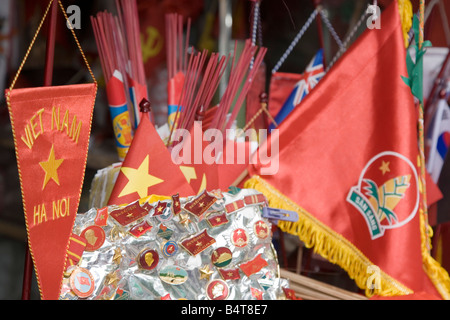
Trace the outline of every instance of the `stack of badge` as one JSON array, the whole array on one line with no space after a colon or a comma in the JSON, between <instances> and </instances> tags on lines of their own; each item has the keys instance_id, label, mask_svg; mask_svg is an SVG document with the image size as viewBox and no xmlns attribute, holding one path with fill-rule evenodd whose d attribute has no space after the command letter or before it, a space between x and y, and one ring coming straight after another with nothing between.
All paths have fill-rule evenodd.
<instances>
[{"instance_id":1,"label":"stack of badge","mask_svg":"<svg viewBox=\"0 0 450 320\"><path fill-rule=\"evenodd\" d=\"M262 208L266 206L266 201L262 194L250 189L234 189L229 194L218 191L204 191L197 196L181 198L176 195L169 197L157 197L151 196L125 206L110 206L99 209L94 208L83 214L77 215L73 231L74 236L85 241L85 247L79 260L67 267L64 277L60 299L114 299L150 300L154 299L223 300L258 300L291 299L288 280L280 278L276 252L272 244L271 223L262 216Z\"/></svg>"}]
</instances>

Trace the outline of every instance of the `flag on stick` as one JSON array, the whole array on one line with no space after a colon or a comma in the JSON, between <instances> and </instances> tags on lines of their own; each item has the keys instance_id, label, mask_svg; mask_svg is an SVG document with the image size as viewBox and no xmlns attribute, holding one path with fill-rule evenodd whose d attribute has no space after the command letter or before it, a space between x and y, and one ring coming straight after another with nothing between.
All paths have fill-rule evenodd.
<instances>
[{"instance_id":1,"label":"flag on stick","mask_svg":"<svg viewBox=\"0 0 450 320\"><path fill-rule=\"evenodd\" d=\"M148 116L150 106L148 101L144 99L141 103L141 111L143 115L126 157L123 162L120 171L108 202L108 205L130 203L153 194L158 195L173 195L178 193L182 197L190 196L195 194L178 166L172 162L171 155L155 129Z\"/></svg>"},{"instance_id":2,"label":"flag on stick","mask_svg":"<svg viewBox=\"0 0 450 320\"><path fill-rule=\"evenodd\" d=\"M448 274L430 255L427 246L424 208L421 199L423 191L419 178L419 159L416 110L410 88L404 84L401 77L406 75L405 54L397 1L394 1L382 14L383 28L367 30L325 76L314 90L304 100L301 108L296 109L279 127L279 169L276 174L261 176L263 165L259 163L248 168L252 178L245 183L246 188L254 188L264 193L272 207L295 211L300 215L297 222L280 221L278 225L282 231L297 235L309 247L313 247L314 251L346 270L360 288L369 296L376 294L382 296L406 295L416 292L424 292L445 298L450 298L450 280ZM270 154L270 144L262 144L263 154Z\"/></svg>"}]
</instances>

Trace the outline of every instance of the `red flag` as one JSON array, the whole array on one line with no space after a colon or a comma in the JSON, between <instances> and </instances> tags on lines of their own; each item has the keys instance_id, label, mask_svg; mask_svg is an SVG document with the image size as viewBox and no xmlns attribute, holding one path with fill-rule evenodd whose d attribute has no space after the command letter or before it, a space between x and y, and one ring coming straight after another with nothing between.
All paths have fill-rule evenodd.
<instances>
[{"instance_id":1,"label":"red flag","mask_svg":"<svg viewBox=\"0 0 450 320\"><path fill-rule=\"evenodd\" d=\"M58 299L66 260L66 254L74 221L78 208L85 169L93 110L97 87L96 83L75 85L8 90L6 93L15 143L17 162L21 183L22 197L30 248L42 299Z\"/></svg>"},{"instance_id":2,"label":"red flag","mask_svg":"<svg viewBox=\"0 0 450 320\"><path fill-rule=\"evenodd\" d=\"M417 115L410 89L403 81L401 76L407 76L405 50L396 0L382 13L382 29L367 29L315 88L302 102L302 106L289 115L279 127L279 169L276 174L261 176L263 165L257 164L249 168L252 178L245 183L246 187L257 189L266 195L270 206L295 211L300 215L297 222L280 221L278 225L283 231L298 235L303 242L330 261L342 267L369 296L376 294L384 296L403 295L421 291L445 298L450 298L450 280L448 274L429 254L419 180L417 126ZM270 151L270 144L265 144L261 148Z\"/></svg>"},{"instance_id":3,"label":"red flag","mask_svg":"<svg viewBox=\"0 0 450 320\"><path fill-rule=\"evenodd\" d=\"M175 141L180 141L172 148L172 157L178 164L185 177L194 191L194 194L198 194L204 190L210 190L217 189L219 184L218 169L214 159L216 155L216 151L214 147L214 142L211 143L204 138L202 128L202 123L198 121L195 121L190 132L180 130L181 135L174 137ZM181 134L183 133L187 134L184 136Z\"/></svg>"},{"instance_id":4,"label":"red flag","mask_svg":"<svg viewBox=\"0 0 450 320\"><path fill-rule=\"evenodd\" d=\"M108 205L130 203L151 194L162 195L171 195L179 193L181 197L189 196L195 194L177 165L172 162L171 155L147 116L142 116L141 121L136 132L120 171L108 202Z\"/></svg>"}]
</instances>

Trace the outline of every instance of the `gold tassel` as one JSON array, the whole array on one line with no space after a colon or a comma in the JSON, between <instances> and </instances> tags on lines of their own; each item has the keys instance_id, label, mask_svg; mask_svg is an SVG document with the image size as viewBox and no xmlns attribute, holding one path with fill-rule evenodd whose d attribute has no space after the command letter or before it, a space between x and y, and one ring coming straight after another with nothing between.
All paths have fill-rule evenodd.
<instances>
[{"instance_id":1,"label":"gold tassel","mask_svg":"<svg viewBox=\"0 0 450 320\"><path fill-rule=\"evenodd\" d=\"M428 230L429 234L427 235L427 230L425 226L425 217L424 213L422 209L420 209L420 216L421 238L421 245L423 264L424 269L426 273L442 297L442 298L446 300L450 300L450 278L448 272L431 256L426 244L432 236L432 230L430 226L428 226Z\"/></svg>"},{"instance_id":2,"label":"gold tassel","mask_svg":"<svg viewBox=\"0 0 450 320\"><path fill-rule=\"evenodd\" d=\"M412 294L412 290L392 278L381 270L374 286L373 284L373 273L369 272L370 268L376 266L366 257L349 241L322 223L287 197L273 187L258 176L254 176L246 181L244 187L257 190L265 195L268 201L270 207L298 212L299 218L297 222L279 221L278 226L282 231L298 236L307 248L313 248L314 252L320 255L332 263L337 264L348 273L349 277L354 280L357 286L365 291L366 296L370 297L374 295L385 296L394 296Z\"/></svg>"},{"instance_id":3,"label":"gold tassel","mask_svg":"<svg viewBox=\"0 0 450 320\"><path fill-rule=\"evenodd\" d=\"M412 26L413 8L410 0L398 0L398 5L399 9L400 17L404 39L405 48L409 48L409 37L408 33Z\"/></svg>"}]
</instances>

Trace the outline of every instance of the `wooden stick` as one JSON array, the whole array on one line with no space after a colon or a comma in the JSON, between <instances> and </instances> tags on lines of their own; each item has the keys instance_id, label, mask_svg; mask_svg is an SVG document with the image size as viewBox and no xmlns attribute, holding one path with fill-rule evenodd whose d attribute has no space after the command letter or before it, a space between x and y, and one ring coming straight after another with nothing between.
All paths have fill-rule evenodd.
<instances>
[{"instance_id":1,"label":"wooden stick","mask_svg":"<svg viewBox=\"0 0 450 320\"><path fill-rule=\"evenodd\" d=\"M292 283L302 287L312 289L316 291L327 295L333 297L343 300L367 300L368 298L362 295L355 293L349 291L317 280L306 277L302 275L291 272L285 269L281 268L280 271L280 277L287 279Z\"/></svg>"}]
</instances>

